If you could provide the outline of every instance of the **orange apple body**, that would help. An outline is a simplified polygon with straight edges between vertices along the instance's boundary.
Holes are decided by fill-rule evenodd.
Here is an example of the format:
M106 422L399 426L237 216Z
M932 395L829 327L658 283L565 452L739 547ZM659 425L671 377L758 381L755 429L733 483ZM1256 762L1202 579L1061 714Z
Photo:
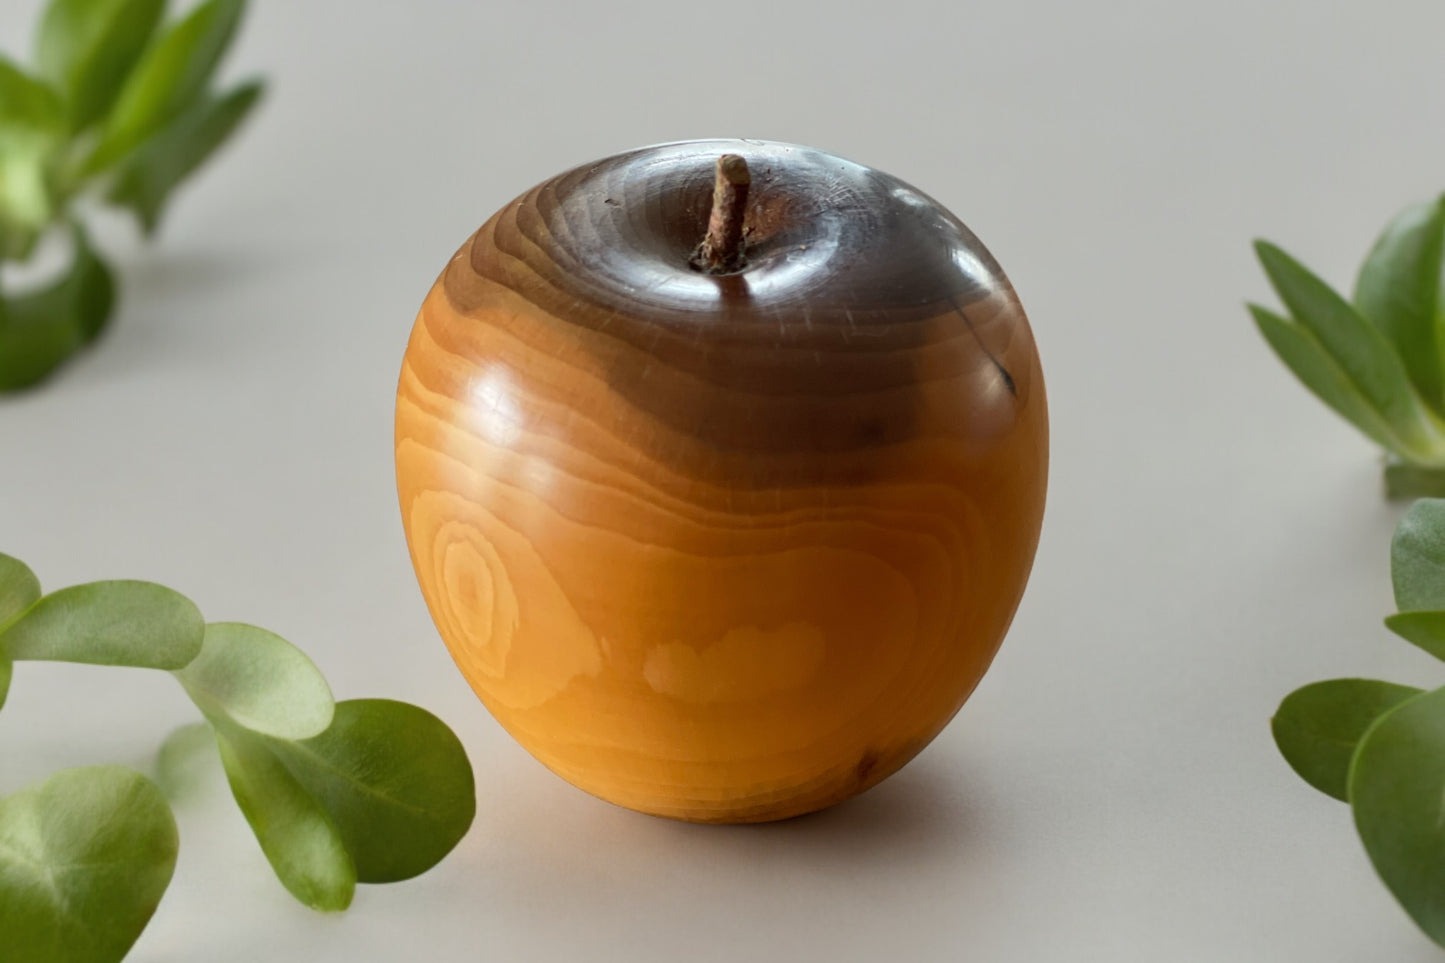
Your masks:
M433 619L461 670L496 719L542 763L581 789L634 810L696 822L776 820L828 806L874 785L912 758L955 714L988 668L1022 595L1037 544L1047 484L1047 414L1040 363L1026 316L1002 270L974 236L939 204L895 178L808 148L749 141L707 141L645 148L572 170L539 186L499 211L460 248L424 301L403 360L396 414L396 458L402 515L416 572ZM732 275L699 274L688 262L707 225L715 160L726 151L743 155L752 170L744 266Z

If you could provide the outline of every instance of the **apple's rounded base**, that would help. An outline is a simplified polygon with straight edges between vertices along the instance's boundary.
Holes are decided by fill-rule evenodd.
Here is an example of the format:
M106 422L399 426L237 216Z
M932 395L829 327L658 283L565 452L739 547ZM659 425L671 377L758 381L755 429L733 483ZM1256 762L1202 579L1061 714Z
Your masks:
M756 824L786 820L821 811L853 798L879 784L899 770L920 751L921 747L885 759L865 751L853 766L815 779L799 778L793 785L727 794L694 794L679 786L672 794L627 792L614 785L597 785L583 779L574 778L552 766L547 767L575 787L605 802L642 814L675 821L699 824L724 825Z
M988 666L986 662L951 686L940 683L933 694L946 704L932 712L909 714L906 705L884 698L881 709L894 723L886 726L867 716L825 733L807 726L813 714L785 700L766 709L795 720L769 731L765 742L723 743L699 712L685 713L677 726L669 726L648 711L660 708L660 699L631 705L632 737L625 746L615 741L617 730L589 742L584 729L574 728L563 739L554 731L541 738L482 690L477 693L510 735L548 770L581 791L625 809L665 819L704 824L748 824L784 820L823 810L861 794L900 770L926 747L954 716ZM785 743L796 748L786 752L770 751Z

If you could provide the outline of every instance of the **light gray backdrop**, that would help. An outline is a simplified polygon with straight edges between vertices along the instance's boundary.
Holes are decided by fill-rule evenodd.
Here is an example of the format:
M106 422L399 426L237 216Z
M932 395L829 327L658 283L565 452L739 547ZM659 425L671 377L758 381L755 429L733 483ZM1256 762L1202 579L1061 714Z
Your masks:
M146 249L119 220L100 234L125 276L122 310L104 343L39 392L0 403L0 543L54 587L101 577L146 577L182 588L213 618L272 627L312 653L342 697L385 695L426 704L463 734L480 778L476 827L450 860L417 882L362 889L350 914L332 919L307 912L276 884L214 768L201 795L180 807L183 849L175 884L134 953L135 961L547 960L1423 961L1439 958L1376 881L1343 806L1308 790L1275 754L1267 720L1285 692L1315 678L1361 674L1440 685L1440 667L1386 633L1388 539L1399 510L1381 503L1374 452L1294 383L1253 331L1242 301L1269 297L1248 241L1274 238L1338 283L1347 283L1376 230L1397 208L1445 187L1445 88L1438 73L1445 7L1436 2L887 2L377 3L259 0L226 71L271 77L270 100L235 145L180 198L158 244ZM435 635L412 578L393 496L392 389L413 314L433 278L466 235L512 196L565 167L639 144L701 136L749 136L814 144L897 174L954 208L1004 263L1032 316L1050 388L1054 438L1051 498L1034 579L995 667L953 725L905 771L865 797L817 817L754 829L698 828L632 815L568 788L510 742L471 695ZM0 721L0 793L65 766L116 760L144 766L163 734L192 715L175 685L153 674L24 664ZM0 47L25 49L39 0L4 0Z

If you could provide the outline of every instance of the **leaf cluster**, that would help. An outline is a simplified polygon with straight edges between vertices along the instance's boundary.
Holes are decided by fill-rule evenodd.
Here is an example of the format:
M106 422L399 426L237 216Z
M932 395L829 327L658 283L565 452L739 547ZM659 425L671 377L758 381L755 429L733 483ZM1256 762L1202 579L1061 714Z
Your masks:
M1429 691L1387 682L1354 678L1323 681L1302 687L1285 698L1272 720L1273 736L1282 755L1304 780L1322 792L1350 804L1359 835L1376 870L1399 903L1432 940L1445 947L1445 687ZM1398 612L1384 621L1392 631L1437 658L1445 659L1445 499L1421 499L1408 511L1395 531L1391 554L1392 578Z
M370 699L335 702L326 680L305 654L273 632L240 623L205 623L195 604L169 588L143 581L108 581L78 585L45 595L32 571L17 559L0 554L0 707L5 702L16 664L39 659L170 671L200 711L217 749L233 794L279 879L296 898L317 910L338 911L350 905L356 884L410 879L434 866L457 844L471 824L476 806L472 771L460 741L438 718L407 703ZM4 959L36 963L103 963L122 959L156 910L173 873L178 845L175 822L161 789L142 774L113 765L69 770L0 800L0 923Z
M264 85L255 79L220 91L212 81L244 12L245 0L206 0L177 19L166 22L166 0L51 0L38 27L31 71L0 55L0 261L27 261L46 232L66 224L73 252L69 269L49 287L0 298L0 391L22 388L41 381L69 356L95 339L108 321L115 301L115 278L91 243L76 214L77 203L91 194L132 213L147 236L156 230L172 193L226 141L259 101Z
M1386 477L1391 497L1445 493L1445 296L1445 201L1444 197L1406 209L1385 228L1359 269L1352 300L1348 300L1278 247L1262 240L1254 245L1261 265L1285 308L1285 315L1253 303L1248 307L1262 335L1280 358L1313 393L1390 454Z

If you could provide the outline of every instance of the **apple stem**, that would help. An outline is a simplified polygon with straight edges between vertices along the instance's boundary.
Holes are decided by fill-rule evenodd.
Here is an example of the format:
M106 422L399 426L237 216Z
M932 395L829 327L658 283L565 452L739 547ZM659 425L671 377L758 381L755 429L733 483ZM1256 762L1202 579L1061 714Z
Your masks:
M751 180L749 168L744 158L735 154L725 154L718 159L711 212L706 235L692 258L692 265L699 270L714 274L724 274L739 270L743 265L743 240L745 212Z

